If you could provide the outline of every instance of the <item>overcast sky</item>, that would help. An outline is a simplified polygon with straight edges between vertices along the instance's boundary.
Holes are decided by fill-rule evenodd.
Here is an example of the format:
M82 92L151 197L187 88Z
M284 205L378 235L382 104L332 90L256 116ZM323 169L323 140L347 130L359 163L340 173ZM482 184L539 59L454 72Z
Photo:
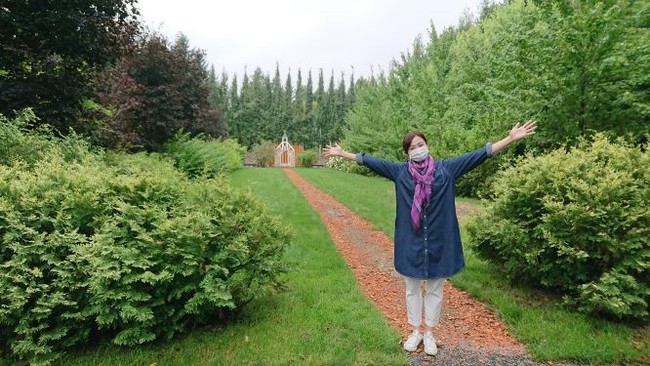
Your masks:
M161 32L172 41L181 32L189 38L191 47L205 49L208 63L213 65L218 73L225 70L231 76L236 73L240 81L246 69L250 76L257 66L272 77L278 62L283 82L290 68L295 81L295 72L300 67L305 81L307 72L311 68L315 86L318 70L322 68L327 82L333 69L337 80L342 71L347 79L354 70L355 77L370 75L371 69L388 71L391 59L399 59L400 55L410 49L418 33L426 40L431 21L439 34L445 28L457 25L460 16L467 11L477 15L481 0L258 0L181 0L138 0L143 22L150 27Z

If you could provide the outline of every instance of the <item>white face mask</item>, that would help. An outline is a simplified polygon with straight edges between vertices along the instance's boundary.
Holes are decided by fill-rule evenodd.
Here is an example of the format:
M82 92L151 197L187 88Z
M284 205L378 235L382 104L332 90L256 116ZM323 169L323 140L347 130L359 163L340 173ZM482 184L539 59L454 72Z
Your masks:
M429 154L428 146L424 146L419 148L415 149L409 154L409 158L414 161L416 162L420 162L424 160Z

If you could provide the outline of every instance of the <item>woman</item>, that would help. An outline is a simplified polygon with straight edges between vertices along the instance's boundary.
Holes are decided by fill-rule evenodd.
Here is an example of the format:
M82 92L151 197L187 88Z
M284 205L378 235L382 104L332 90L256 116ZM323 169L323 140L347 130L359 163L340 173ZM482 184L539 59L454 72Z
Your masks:
M407 162L396 163L359 153L355 154L345 151L337 144L327 146L324 150L325 156L339 156L366 166L376 173L394 182L396 193L396 209L394 251L394 263L396 271L404 276L406 287L407 319L413 330L402 346L411 353L424 341L424 352L430 355L437 355L437 347L432 328L438 324L441 311L444 281L459 272L464 266L459 226L455 208L455 183L457 179L512 143L535 133L536 122L531 120L521 126L518 122L505 138L493 144L489 143L483 148L451 159L435 160L430 156L426 137L421 132L411 132L403 138L403 149L409 158ZM420 331L424 310L425 330Z

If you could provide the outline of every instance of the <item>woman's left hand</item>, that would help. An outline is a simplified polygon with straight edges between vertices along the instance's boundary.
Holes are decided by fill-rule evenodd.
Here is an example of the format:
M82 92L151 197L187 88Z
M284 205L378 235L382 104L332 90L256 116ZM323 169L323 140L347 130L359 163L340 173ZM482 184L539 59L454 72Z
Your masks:
M519 122L513 127L510 133L510 137L513 142L531 135L535 133L536 125L536 121L532 120L529 120L521 126Z

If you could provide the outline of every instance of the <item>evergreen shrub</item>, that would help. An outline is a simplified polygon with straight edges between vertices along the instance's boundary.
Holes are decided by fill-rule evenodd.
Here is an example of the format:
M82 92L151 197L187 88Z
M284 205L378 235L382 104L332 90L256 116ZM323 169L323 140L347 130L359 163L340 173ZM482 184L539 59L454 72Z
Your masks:
M52 148L29 168L18 155L12 158L13 165L0 164L0 323L0 353L35 364L47 364L71 347L85 344L94 339L107 340L117 345L132 346L158 339L169 338L194 326L217 321L278 286L287 266L280 257L291 236L290 231L249 193L233 189L223 178L190 180L162 155L98 154L93 161L66 161L64 148ZM0 124L0 130L13 127Z
M0 113L0 164L10 166L19 162L26 168L32 167L34 163L42 159L53 151L69 162L94 158L89 143L71 131L66 137L53 139L53 131L50 126L43 124L33 127L39 120L31 109L25 109L19 113L12 121Z
M590 142L582 142L580 146L569 151L557 150L546 155L526 158L513 167L498 173L492 186L495 197L486 210L468 223L469 244L481 256L499 265L510 279L554 290L562 294L566 303L586 313L618 319L649 320L648 305L650 298L650 188L650 154L644 149L628 145L622 141L610 142L600 133Z
M313 150L306 150L302 152L297 156L297 157L299 165L303 167L309 168L311 167L318 162L319 157L317 152Z
M189 177L195 177L199 176L208 177L214 177L220 174L225 174L234 171L243 167L243 160L245 149L234 140L204 140L202 136L192 137L187 133L178 133L174 139L165 145L167 153L171 156L174 161L177 168L187 173Z

